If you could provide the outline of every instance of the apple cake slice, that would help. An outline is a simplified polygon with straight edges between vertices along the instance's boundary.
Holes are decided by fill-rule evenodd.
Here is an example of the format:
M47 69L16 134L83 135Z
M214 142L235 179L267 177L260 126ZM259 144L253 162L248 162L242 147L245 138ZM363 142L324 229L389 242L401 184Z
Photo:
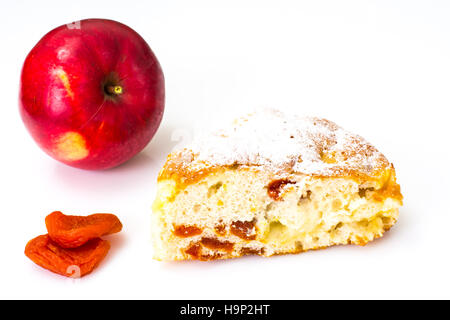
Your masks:
M236 120L230 127L199 138L184 149L170 154L158 177L157 194L153 207L152 225L154 248L154 258L158 260L181 260L190 259L207 260L233 258L249 254L268 256L278 254L295 253L342 244L364 244L383 235L397 221L399 208L402 204L402 197L393 166L379 151L360 136L348 132L328 120L310 117L289 116L277 110L265 109Z

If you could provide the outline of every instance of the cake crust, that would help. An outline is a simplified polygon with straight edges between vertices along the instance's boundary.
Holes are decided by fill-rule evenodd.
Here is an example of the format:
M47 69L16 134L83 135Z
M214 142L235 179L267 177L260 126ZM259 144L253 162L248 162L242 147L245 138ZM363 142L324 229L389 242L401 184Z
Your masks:
M275 109L264 109L263 111L252 113L238 119L228 128L204 134L183 150L171 153L158 177L158 181L166 179L173 179L182 184L194 183L211 173L224 168L250 167L273 172L282 177L292 174L305 174L320 177L348 177L358 180L382 180L386 170L394 170L393 166L384 155L362 137L358 135L350 133L329 120L313 117L300 117L293 115L287 115Z

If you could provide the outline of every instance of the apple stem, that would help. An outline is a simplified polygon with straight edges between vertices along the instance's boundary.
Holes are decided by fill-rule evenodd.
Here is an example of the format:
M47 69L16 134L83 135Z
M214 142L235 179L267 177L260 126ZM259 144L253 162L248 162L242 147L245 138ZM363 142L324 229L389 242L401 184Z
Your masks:
M105 88L107 93L113 95L118 95L122 94L123 90L121 86L115 85L109 85Z

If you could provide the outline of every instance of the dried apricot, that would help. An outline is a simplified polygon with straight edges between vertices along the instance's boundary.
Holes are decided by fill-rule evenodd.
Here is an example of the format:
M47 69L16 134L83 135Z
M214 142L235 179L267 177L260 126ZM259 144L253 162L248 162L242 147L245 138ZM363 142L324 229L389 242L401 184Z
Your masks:
M190 237L201 234L203 232L202 229L199 228L195 226L178 225L174 225L174 232L173 230L174 235L179 236L177 237L182 237L187 238L185 237Z
M256 229L255 222L254 220L252 221L235 221L231 224L230 228L230 232L234 235L239 237L245 240L255 240L256 238Z
M70 249L62 248L56 243L51 240L48 234L36 237L28 242L25 249L25 255L38 265L53 272L64 276L73 277L81 277L89 273L99 264L109 251L110 245L108 241L97 238L91 240L79 247Z
M277 201L281 200L281 194L282 190L286 185L291 184L296 184L296 182L285 179L277 179L279 180L274 180L270 182L267 188L267 192L269 196L273 199Z
M215 250L223 250L229 252L233 250L234 245L232 242L226 241L222 241L216 238L203 237L200 242L204 247Z
M90 240L98 237L115 233L121 231L122 225L119 219L114 214L94 214L87 216L75 216L65 215L59 211L55 211L46 217L45 221L49 237L63 248L73 248L81 246Z

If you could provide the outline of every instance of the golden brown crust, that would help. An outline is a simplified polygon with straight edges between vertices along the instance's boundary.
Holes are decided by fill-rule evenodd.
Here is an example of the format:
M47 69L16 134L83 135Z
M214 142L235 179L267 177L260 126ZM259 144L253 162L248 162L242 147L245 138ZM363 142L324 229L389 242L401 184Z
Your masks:
M228 169L251 170L263 170L257 166L251 167L239 165L223 166L214 166L205 164L202 168L196 168L189 166L189 162L186 162L185 158L181 158L180 153L174 153L169 155L167 161L158 176L158 181L169 180L176 182L177 186L180 190L191 184L195 183L209 175L222 172ZM402 201L403 197L400 190L400 186L397 184L395 170L392 164L387 163L385 170L378 170L373 172L369 175L364 172L358 171L343 167L336 167L331 174L327 175L319 174L311 174L317 178L327 178L331 177L340 178L350 178L360 184L366 182L377 182L381 187L374 194L375 199L381 201L389 197Z
M350 178L360 183L371 181L382 185L395 171L393 167L383 154L361 137L348 132L329 120L316 118L289 118L277 111L267 113L251 115L236 122L234 127L227 131L209 135L208 138L179 151L171 153L159 174L158 181L172 179L181 188L198 181L209 175L229 169L251 170L271 172L275 176L288 179L290 175L304 174L315 177L323 177ZM275 133L271 131L269 137L265 136L266 127L258 125L265 121L267 126L273 125Z
M206 163L196 163L195 166L190 165L194 162L194 156L191 152L184 150L185 151L172 153L168 155L166 162L163 167L158 176L158 181L167 180L174 180L179 184L184 186L195 183L207 176L214 173L223 171L227 169L237 169L262 170L265 169L257 165L250 166L245 164L221 165L214 165ZM386 158L386 162L383 161L384 168L371 171L370 173L353 169L343 166L336 166L326 174L310 174L311 176L320 177L352 178L357 181L376 181L381 178L385 174L386 170L395 170L390 165ZM285 170L274 172L274 174L279 175L301 174L301 172L296 172L287 168ZM186 153L191 153L191 156L186 157Z

